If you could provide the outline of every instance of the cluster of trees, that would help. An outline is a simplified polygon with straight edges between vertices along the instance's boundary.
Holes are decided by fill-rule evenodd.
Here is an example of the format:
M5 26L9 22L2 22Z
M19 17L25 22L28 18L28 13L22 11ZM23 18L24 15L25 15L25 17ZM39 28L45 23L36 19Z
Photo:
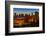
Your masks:
M35 12L35 15L32 14L31 16L26 14L25 13L24 21L25 22L22 26L21 24L21 28L23 26L28 26L26 27L30 26L34 27L32 26L39 26L39 12ZM16 12L14 15L14 21L16 17ZM22 15L18 15L21 16L23 17L24 14L20 14ZM26 23L28 24L25 24ZM18 26L19 26L19 25L18 24Z

